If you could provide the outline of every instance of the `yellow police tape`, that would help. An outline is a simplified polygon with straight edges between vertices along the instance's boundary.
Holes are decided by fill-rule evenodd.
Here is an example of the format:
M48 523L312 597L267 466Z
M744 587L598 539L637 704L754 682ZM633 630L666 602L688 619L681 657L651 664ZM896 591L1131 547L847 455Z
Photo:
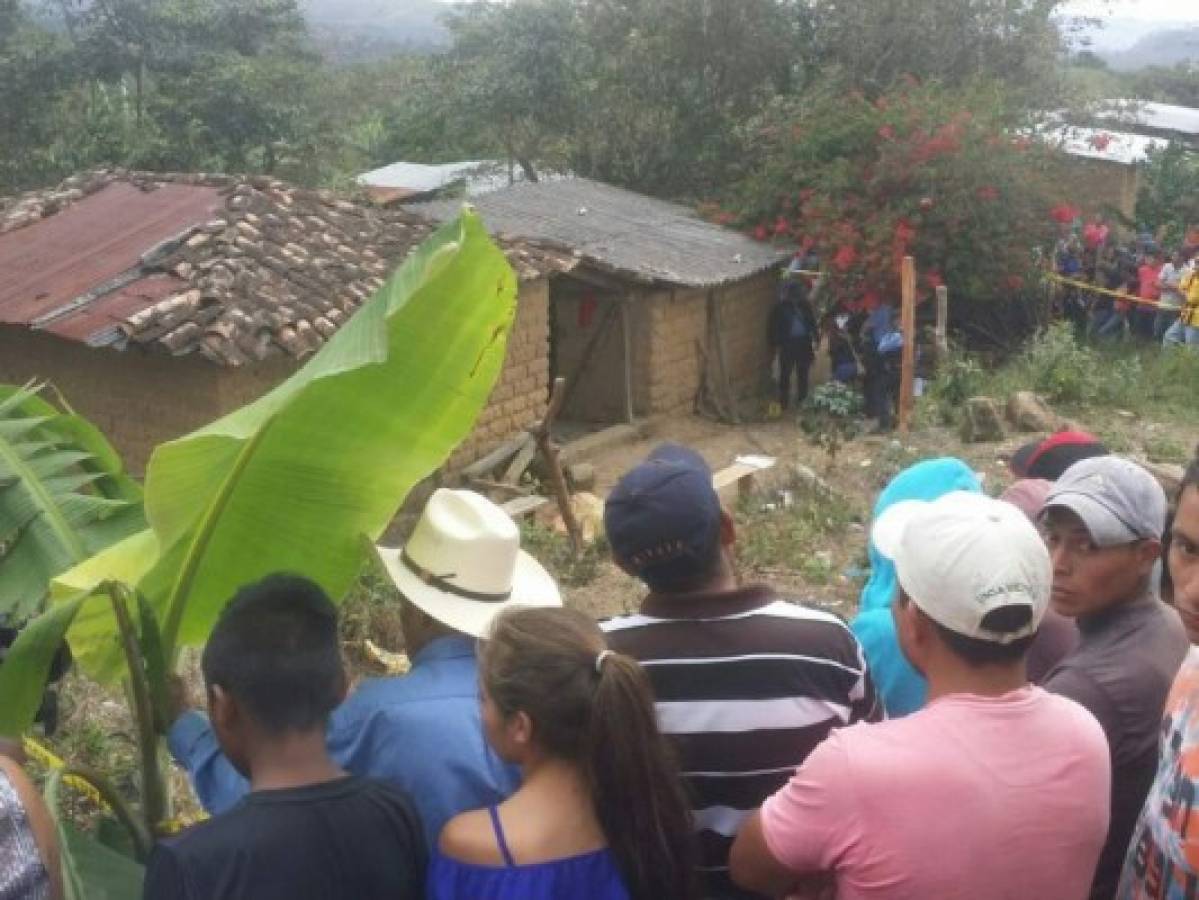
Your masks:
M1121 292L1099 287L1089 283L1075 279L1066 278L1055 273L1048 273L1047 278L1052 281L1063 284L1074 286L1091 293L1108 295L1125 301L1160 309L1164 305L1157 301L1148 300Z
M65 769L66 763L49 749L30 737L26 737L23 741L24 750L28 757L48 769ZM107 809L108 805L98 791L87 781L72 775L67 775L63 781L98 805Z

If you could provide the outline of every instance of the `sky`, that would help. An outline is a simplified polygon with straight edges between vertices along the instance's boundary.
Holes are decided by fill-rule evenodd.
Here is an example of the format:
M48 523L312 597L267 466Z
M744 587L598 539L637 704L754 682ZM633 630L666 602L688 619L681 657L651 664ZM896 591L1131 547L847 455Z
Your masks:
M1194 0L1072 0L1064 6L1064 11L1070 14L1101 16L1115 16L1151 20L1171 20L1199 22L1199 4Z

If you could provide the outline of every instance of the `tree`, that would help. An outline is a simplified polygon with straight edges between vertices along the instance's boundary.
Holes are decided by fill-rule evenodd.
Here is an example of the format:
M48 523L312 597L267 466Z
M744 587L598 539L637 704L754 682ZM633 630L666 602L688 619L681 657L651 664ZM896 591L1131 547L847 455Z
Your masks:
M63 91L68 79L68 68L63 45L54 35L31 21L22 9L19 0L0 0L0 90L4 93L0 106L0 192L28 187L40 182L55 169L51 146L54 140L54 121L50 111Z
M1172 67L1155 66L1139 71L1132 76L1133 88L1136 96L1149 100L1191 107L1199 107L1199 62L1179 63Z
M1016 133L1008 96L992 85L954 88L909 79L873 100L834 81L778 103L744 132L743 174L730 190L724 211L713 211L721 221L747 224L757 238L821 255L835 295L868 305L897 297L899 263L904 254L915 256L925 297L942 282L951 286L956 323L1002 339L1002 323L1035 274L1033 248L1051 242L1054 228L1048 213L1055 200L1059 153Z
M1136 208L1137 221L1156 233L1167 246L1178 246L1189 229L1199 225L1199 153L1188 150L1181 142L1173 141L1164 149L1151 152L1149 160L1142 173Z
M957 84L981 77L995 79L1039 97L1055 90L1062 36L1053 14L1064 0L889 0L885 2L843 2L839 0L811 0L813 27L811 63L818 67L837 66L848 80L871 96L884 91L905 75Z

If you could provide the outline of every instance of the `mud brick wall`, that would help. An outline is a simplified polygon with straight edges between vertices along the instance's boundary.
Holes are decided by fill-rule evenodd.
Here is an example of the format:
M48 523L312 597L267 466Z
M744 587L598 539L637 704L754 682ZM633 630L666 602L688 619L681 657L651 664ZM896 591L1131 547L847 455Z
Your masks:
M219 380L231 375L198 356L181 358L150 354L135 348L123 352L107 348L92 348L45 334L14 328L0 328L0 382L22 384L32 379L49 382L60 391L75 410L99 427L118 451L130 473L141 476L152 450L160 442L189 433L221 414Z
M520 284L516 321L509 336L505 363L495 387L471 434L450 457L449 468L460 468L521 431L545 413L549 387L549 283L547 278Z
M692 409L701 378L703 356L697 347L701 346L712 355L713 372L718 371L715 350L707 350L707 291L701 288L658 292L648 297L648 352L640 357L634 352L638 410L646 409L653 414L686 412ZM778 273L771 271L714 290L720 309L726 359L733 388L740 396L759 392L770 372L766 336L766 323L775 295Z

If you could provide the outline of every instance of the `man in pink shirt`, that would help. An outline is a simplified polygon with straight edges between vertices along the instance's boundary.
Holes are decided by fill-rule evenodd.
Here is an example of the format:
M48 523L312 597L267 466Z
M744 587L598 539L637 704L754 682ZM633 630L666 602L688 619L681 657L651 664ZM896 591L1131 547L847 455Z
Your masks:
M1108 825L1110 765L1106 739L1096 719L1078 704L1027 684L1024 657L1048 605L1052 575L1048 552L1037 530L1016 508L984 496L954 492L931 503L912 501L896 504L877 520L872 535L877 548L896 565L899 590L893 610L903 652L928 681L929 704L903 719L838 729L810 755L788 783L743 825L731 852L731 872L738 885L773 896L810 894L832 884L839 900L966 898L973 900L1079 900L1087 896Z

